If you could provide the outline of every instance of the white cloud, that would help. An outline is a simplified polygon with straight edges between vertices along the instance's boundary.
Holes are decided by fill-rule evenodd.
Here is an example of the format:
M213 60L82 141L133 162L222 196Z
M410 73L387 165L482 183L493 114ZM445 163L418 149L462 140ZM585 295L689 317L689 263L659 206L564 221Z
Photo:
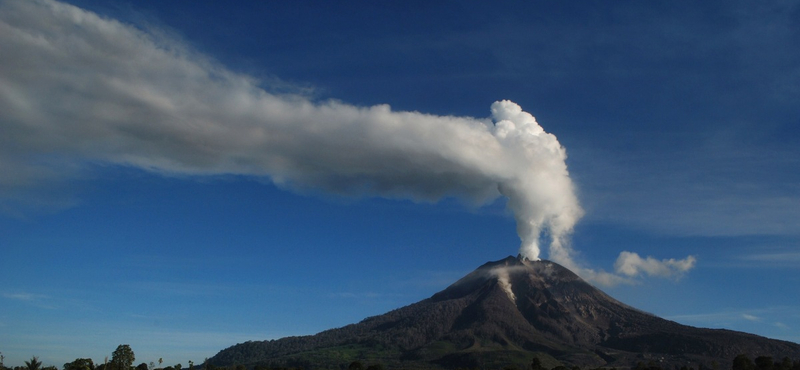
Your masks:
M609 287L624 284L638 284L641 277L678 278L695 267L696 258L690 255L683 259L670 259L658 260L652 257L642 258L635 252L622 251L616 261L614 266L615 272L610 272L586 267L571 259L557 258L552 259L576 273L584 279L596 284Z
M696 263L696 258L691 255L683 259L667 259L659 260L649 256L645 258L641 258L637 253L622 251L614 265L616 273L631 277L643 275L662 277L679 277L694 267Z
M763 320L759 317L754 315L744 313L741 315L745 320L757 322L761 321Z

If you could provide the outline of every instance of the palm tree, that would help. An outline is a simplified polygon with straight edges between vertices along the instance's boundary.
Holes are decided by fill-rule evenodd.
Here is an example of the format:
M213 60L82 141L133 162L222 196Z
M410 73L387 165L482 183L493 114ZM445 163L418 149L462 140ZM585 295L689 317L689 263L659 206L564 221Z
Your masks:
M42 362L38 360L38 357L34 356L33 356L30 361L25 361L26 369L29 370L40 370L42 363Z

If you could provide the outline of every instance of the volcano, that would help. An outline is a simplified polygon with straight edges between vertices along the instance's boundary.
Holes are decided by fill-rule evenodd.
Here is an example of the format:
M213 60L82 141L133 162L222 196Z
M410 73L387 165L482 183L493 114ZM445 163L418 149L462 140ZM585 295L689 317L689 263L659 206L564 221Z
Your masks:
M350 362L379 363L388 368L502 368L512 366L527 369L535 356L551 368L560 365L586 367L632 367L639 363L654 363L663 368L687 366L712 368L714 364L727 366L738 355L800 358L800 345L729 330L696 328L660 318L621 303L586 282L569 270L551 261L534 261L510 256L502 260L486 263L442 291L420 302L340 328L328 330L315 335L240 343L224 350L207 361L216 366L244 365L250 367L346 368Z

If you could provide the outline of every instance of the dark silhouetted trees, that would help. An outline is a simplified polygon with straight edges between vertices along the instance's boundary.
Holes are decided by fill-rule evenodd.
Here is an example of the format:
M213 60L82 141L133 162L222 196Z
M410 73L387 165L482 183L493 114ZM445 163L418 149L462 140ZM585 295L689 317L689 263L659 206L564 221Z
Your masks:
M754 364L746 354L740 354L735 357L731 369L734 370L754 370L755 368Z
M800 360L795 361L785 356L781 361L773 361L772 356L760 356L755 359L755 361L751 361L746 354L741 354L735 357L731 368L733 370L800 370Z
M531 366L531 370L546 370L543 366L541 361L538 357L534 357L532 360Z
M34 356L28 361L25 361L25 368L28 370L40 370L42 363L42 362L38 360L38 357Z
M117 348L112 354L112 358L109 364L112 370L132 370L135 359L134 353L128 344L120 344Z
M72 362L63 364L63 370L95 370L95 366L92 359L88 358L78 358Z
M135 356L129 345L124 344L118 346L113 353L110 362L107 356L104 364L95 365L91 358L78 358L73 361L63 365L63 370L302 370L325 369L354 370L383 370L387 368L382 363L373 362L366 366L364 360L355 360L349 363L315 363L313 359L307 358L300 358L291 364L259 364L249 367L242 364L227 364L215 366L207 361L200 367L195 367L192 361L188 361L188 367L184 369L182 364L160 368L154 368L154 363L141 363L135 367L132 366ZM729 367L721 366L714 361L710 364L695 363L696 368L689 365L670 365L662 368L663 364L652 361L645 363L640 361L629 369L634 370L774 370L800 370L800 361L785 357L777 361L773 357L762 355L752 360L745 354L740 354L733 359ZM33 356L30 360L25 362L25 366L17 366L13 368L0 366L0 370L60 370L53 366L44 366L37 356ZM534 357L530 364L530 370L548 370L539 357ZM487 368L485 370L518 370L525 367L518 364L509 364L505 367ZM576 366L569 367L559 363L553 370L582 370ZM583 370L617 370L616 368L585 368ZM398 363L389 363L388 368L397 368Z
M768 356L760 356L755 359L755 366L757 370L773 370L774 366L773 358Z

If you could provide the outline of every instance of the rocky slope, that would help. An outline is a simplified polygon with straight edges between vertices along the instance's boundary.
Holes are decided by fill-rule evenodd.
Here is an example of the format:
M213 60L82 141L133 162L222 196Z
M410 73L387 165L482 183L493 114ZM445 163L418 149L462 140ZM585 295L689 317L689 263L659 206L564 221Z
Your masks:
M617 301L595 288L567 269L551 261L531 261L510 257L485 264L444 290L423 301L354 324L308 336L238 344L222 351L208 361L213 365L232 365L297 366L320 368L339 368L353 361L378 362L389 368L501 368L512 364L525 369L535 355L547 363L586 367L630 367L641 361L647 363L652 361L665 367L719 363L726 367L737 354L745 353L753 357L763 355L800 359L800 345L733 331L702 329L683 325L642 312Z

